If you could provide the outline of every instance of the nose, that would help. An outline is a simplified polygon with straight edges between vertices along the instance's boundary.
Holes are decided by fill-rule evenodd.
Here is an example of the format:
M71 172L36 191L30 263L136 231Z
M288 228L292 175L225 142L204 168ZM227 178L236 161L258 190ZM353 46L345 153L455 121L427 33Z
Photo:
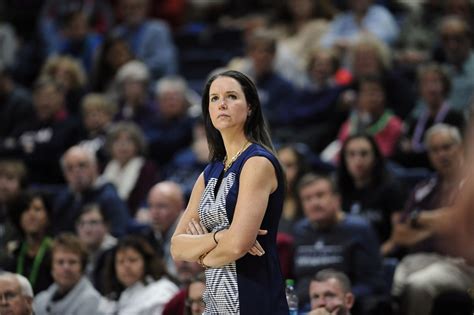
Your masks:
M220 110L228 108L227 107L227 105L224 98L219 102L219 106L218 107Z

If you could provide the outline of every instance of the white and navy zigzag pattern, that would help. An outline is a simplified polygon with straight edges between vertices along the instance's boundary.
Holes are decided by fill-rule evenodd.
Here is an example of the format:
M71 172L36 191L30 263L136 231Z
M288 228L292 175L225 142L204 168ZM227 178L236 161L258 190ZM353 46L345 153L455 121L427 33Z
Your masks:
M238 290L237 275L235 262L219 268L213 268L205 270L206 280L206 289L203 297L206 304L206 308L204 314L240 314L240 308ZM217 182L217 178L211 178L208 182L201 199L199 207L199 216L201 221L209 231L214 231L229 227L229 223L226 212L226 198L230 189L234 185L236 174L231 172L223 179L215 198L214 193Z

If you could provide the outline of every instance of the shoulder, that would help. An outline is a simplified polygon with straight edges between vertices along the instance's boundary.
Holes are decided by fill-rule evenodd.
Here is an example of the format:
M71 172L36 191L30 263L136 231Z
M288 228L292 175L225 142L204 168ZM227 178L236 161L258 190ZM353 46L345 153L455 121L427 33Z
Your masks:
M360 231L362 231L370 229L370 224L366 219L359 215L347 214L342 222L341 226L350 229Z

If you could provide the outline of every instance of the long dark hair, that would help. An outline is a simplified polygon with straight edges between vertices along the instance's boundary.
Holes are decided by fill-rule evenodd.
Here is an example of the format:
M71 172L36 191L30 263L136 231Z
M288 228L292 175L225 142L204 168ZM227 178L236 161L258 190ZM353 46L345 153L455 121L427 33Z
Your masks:
M210 158L212 161L223 160L226 155L225 147L220 132L213 126L209 112L209 92L211 84L219 77L229 77L235 79L240 85L244 93L247 103L251 110L250 116L248 116L244 126L244 131L245 135L250 142L256 143L262 145L273 153L275 153L268 128L262 112L261 105L255 85L247 76L242 73L237 71L229 70L212 76L207 82L205 86L202 98L202 112L210 153Z
M337 182L340 193L343 197L355 190L355 183L348 169L345 157L348 144L355 139L364 139L368 141L374 156L374 163L371 174L372 173L370 185L374 187L384 182L387 178L388 174L385 168L385 160L375 140L371 135L364 133L358 133L348 137L345 141L340 152L340 164L337 173Z
M144 262L144 272L142 282L147 285L145 277L150 276L155 280L159 280L161 277L165 276L172 281L176 280L167 272L165 264L162 258L160 258L156 252L146 239L140 236L134 235L127 235L119 241L115 248L110 253L107 260L106 269L104 275L104 295L112 299L117 299L126 288L122 285L118 279L115 267L116 257L118 252L125 249L133 249L139 253L142 257Z
M25 237L25 233L21 224L21 218L24 212L26 212L30 207L32 202L37 198L41 200L45 209L48 219L48 225L44 231L45 235L49 235L51 226L52 216L52 195L45 191L37 189L29 189L24 191L16 198L12 201L12 205L9 214L12 222L18 230L21 235Z

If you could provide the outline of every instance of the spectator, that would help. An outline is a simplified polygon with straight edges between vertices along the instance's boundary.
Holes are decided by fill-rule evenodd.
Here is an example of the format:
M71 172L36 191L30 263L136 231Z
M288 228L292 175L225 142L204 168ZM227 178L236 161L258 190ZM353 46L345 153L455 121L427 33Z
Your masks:
M186 310L185 315L198 315L203 314L205 308L205 304L203 300L203 297L205 289L205 277L204 273L197 274L197 276L193 278L189 284L187 297L186 300Z
M119 315L134 314L161 314L165 305L178 291L178 287L172 282L170 277L166 270L163 260L161 260L148 242L141 238L132 236L127 236L119 241L110 261L109 270L104 274L106 287L105 296L113 300L108 311L112 312Z
M333 268L348 275L353 284L353 293L363 306L364 300L375 294L383 292L381 260L377 238L369 224L365 219L349 214L345 215L340 206L340 197L335 184L331 178L307 173L300 181L298 187L298 194L306 217L297 223L294 229L295 241L294 270L296 282L296 288L301 306L305 307L309 302L308 295L311 279L317 271L327 268Z
M430 211L435 209L452 205L458 197L465 178L465 174L463 174L463 166L465 162L462 137L459 132L455 127L444 124L437 124L428 129L425 136L425 142L430 160L435 172L431 177L418 183L412 191L403 211L402 216L398 218L390 238L384 246L384 252L389 252L398 248L396 247L408 248L410 252L429 251L433 251L434 245L427 234L421 233L417 228L416 223L416 219L420 212L426 211Z
M154 91L156 116L148 133L145 131L149 139L150 147L150 156L160 165L165 165L170 162L177 152L183 149L188 148L192 141L194 120L191 114L191 109L192 103L189 94L187 82L181 76L165 76L158 81Z
M33 99L35 111L35 117L31 120L27 120L18 125L13 134L14 140L8 143L0 144L0 155L5 156L14 156L23 159L27 167L31 182L45 184L58 184L63 183L63 179L58 161L61 155L68 147L77 142L79 129L78 122L68 114L65 102L65 91L61 84L49 78L41 77L36 82L33 88Z
M16 127L25 121L32 119L34 112L30 92L15 83L12 77L12 73L3 66L0 66L0 141L3 142L12 141L11 138Z
M110 227L110 220L109 222L103 211L98 204L89 204L84 206L80 214L76 223L76 232L79 238L86 248L88 252L88 258L84 273L94 285L97 288L102 288L103 283L101 277L105 263L105 254L117 244L117 239L109 233Z
M85 95L81 102L82 124L81 141L77 144L95 153L101 169L105 165L107 158L105 147L106 135L111 125L117 110L116 104L106 98L104 94L90 93Z
M34 315L32 306L33 298L33 291L27 279L21 275L10 273L0 272L0 297L2 297L0 303L0 314L19 315Z
M86 260L87 262L87 252L84 246L77 237L71 234L65 233L57 236L53 242L52 249L52 268L51 273L55 282L47 290L42 292L35 297L33 307L36 315L59 314L94 314L97 310L101 296L84 275Z
M103 210L110 222L111 230L111 234L115 236L120 236L125 234L127 226L129 222L129 213L126 204L120 199L115 188L112 184L106 182L102 179L98 178L98 167L96 158L94 154L86 149L78 146L73 146L65 152L60 161L68 186L60 191L55 198L53 216L53 234L57 234L62 231L68 231L73 232L81 209L85 205L91 203L98 203Z
M172 274L176 276L176 267L170 253L170 246L171 238L185 206L183 192L178 184L170 181L163 181L154 185L150 190L148 194L148 210L141 210L140 216L147 216L150 224L151 230L147 236L153 243L157 244L157 250L162 255L168 271Z
M328 47L335 47L343 50L348 48L361 34L368 33L387 44L393 44L398 37L399 33L399 28L397 22L389 11L384 7L373 3L373 0L349 0L348 3L349 10L336 16L330 24L329 29L321 39L322 45Z
M123 23L119 24L113 31L115 35L119 36L125 39L134 55L140 60L144 62L150 71L152 80L156 80L163 76L168 75L175 74L177 70L176 50L172 40L168 25L164 21L148 19L147 15L149 7L149 0L119 0L119 9L122 14L123 19Z
M120 37L108 36L99 48L91 76L91 88L94 92L105 93L110 92L113 86L113 80L118 70L126 63L134 59L134 57L126 41Z
M350 315L350 311L354 303L354 296L351 291L351 284L349 278L344 273L331 269L323 269L318 272L311 281L309 289L309 295L311 303L311 312L307 315L324 315L329 314L346 315Z
M450 92L450 79L442 68L436 64L430 64L419 67L418 76L418 81L420 93L420 102L421 108L410 116L405 122L405 131L401 139L396 153L394 159L405 167L417 167L430 168L428 157L423 141L426 131L432 126L438 123L445 123L457 127L461 132L464 129L465 121L463 114L453 109L447 99Z
M386 162L379 149L373 137L365 134L355 134L346 139L341 150L340 161L337 176L339 190L342 201L342 209L352 214L363 216L370 223L377 234L380 245L390 236L392 216L401 211L406 197L400 183L393 178L386 169Z
M65 93L65 102L69 113L78 117L80 109L80 103L85 93L87 81L86 73L85 73L84 68L81 64L80 61L70 56L64 55L56 55L47 59L41 71L40 75L48 77L62 85Z
M18 197L12 209L12 214L13 222L22 236L18 242L14 242L9 248L10 254L10 260L4 264L6 270L20 274L27 277L35 293L36 294L46 289L52 284L53 280L50 273L51 267L51 244L52 240L50 236L51 212L52 210L51 197L47 194L43 192L30 190L23 193Z
M444 53L446 57L446 64L448 68L448 74L451 80L451 88L448 100L453 108L460 111L467 111L470 101L473 96L474 84L474 53L471 47L471 31L469 26L466 21L459 17L453 16L446 16L441 22L438 35L441 39L442 47Z
M158 177L158 170L156 164L152 161L146 158L147 150L147 144L144 136L140 128L136 124L129 122L120 122L111 126L107 133L106 146L110 159L105 168L102 175L104 179L111 183L116 187L118 194L123 201L127 203L128 208L132 217L134 216L144 201L149 190L157 181Z
M7 244L18 237L18 233L11 219L11 209L12 203L20 194L22 190L26 188L27 184L27 173L25 165L21 161L15 160L0 160L0 261L2 261L6 258L7 250Z

